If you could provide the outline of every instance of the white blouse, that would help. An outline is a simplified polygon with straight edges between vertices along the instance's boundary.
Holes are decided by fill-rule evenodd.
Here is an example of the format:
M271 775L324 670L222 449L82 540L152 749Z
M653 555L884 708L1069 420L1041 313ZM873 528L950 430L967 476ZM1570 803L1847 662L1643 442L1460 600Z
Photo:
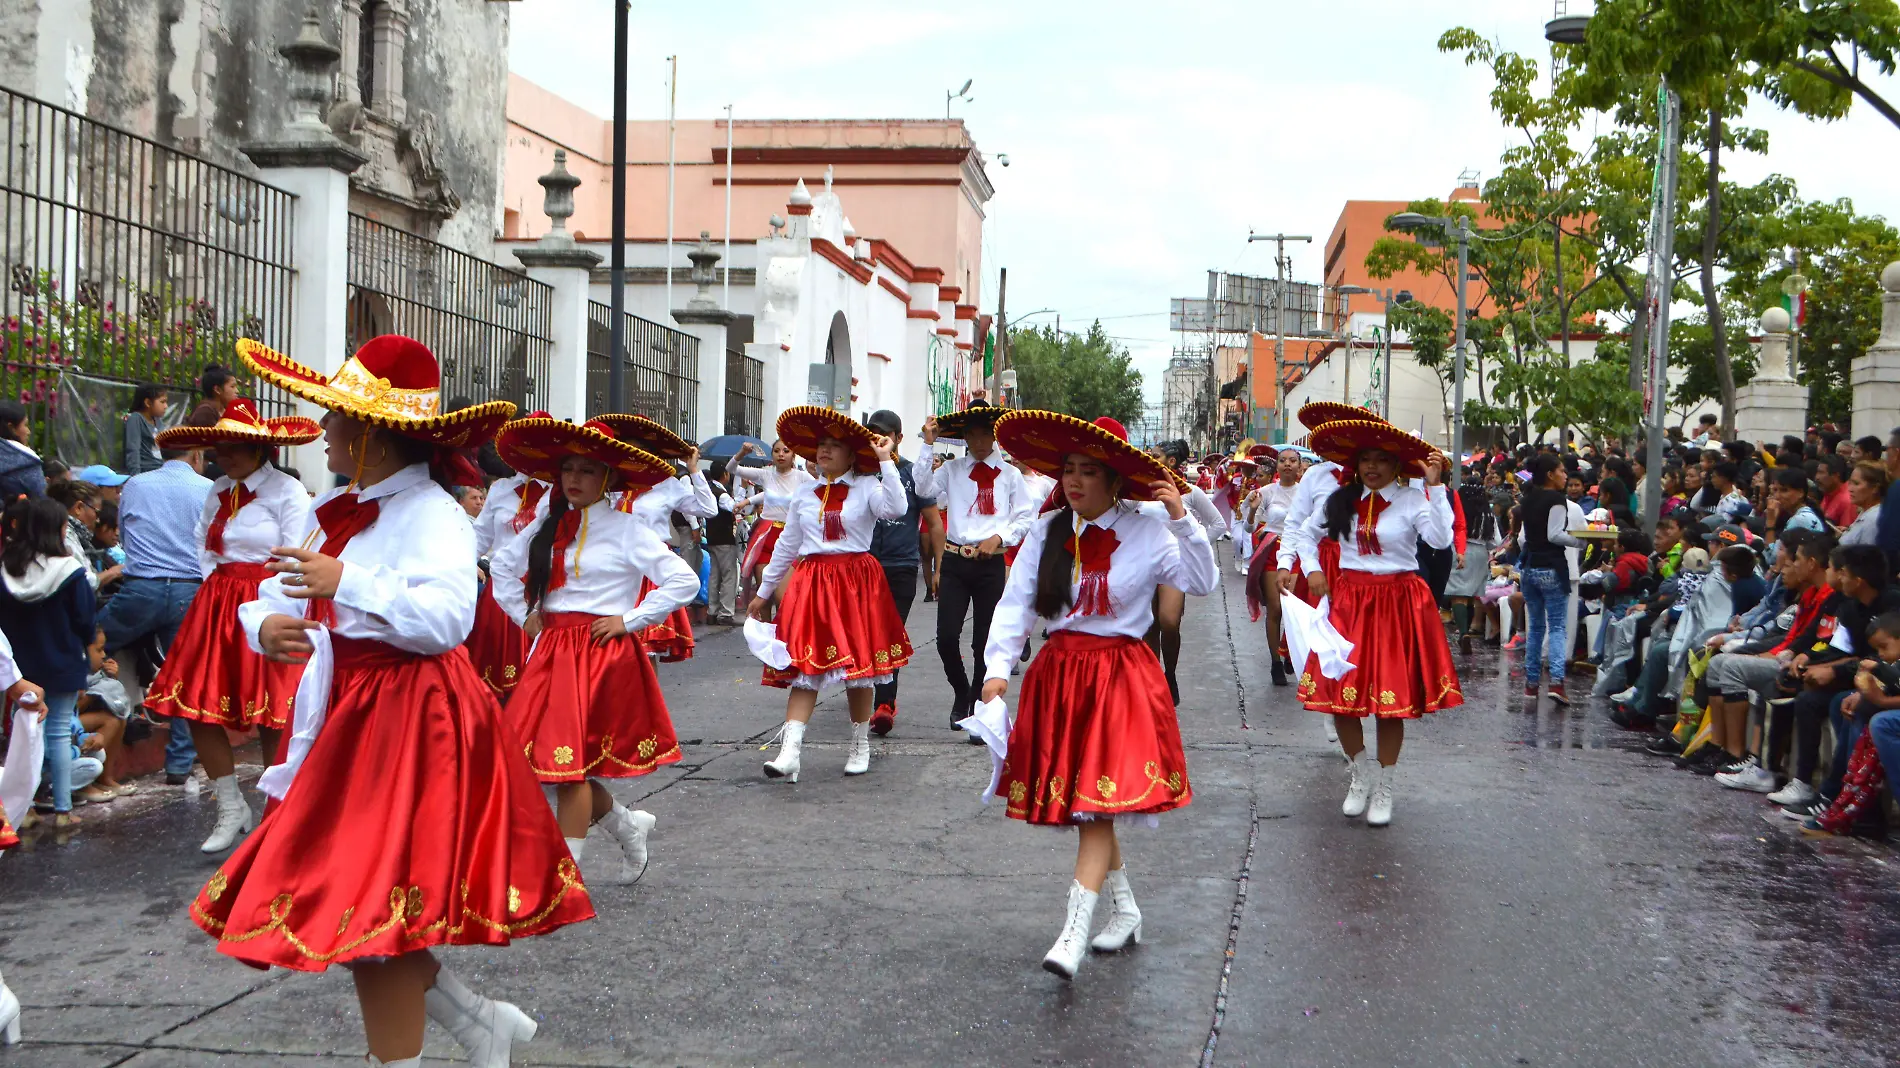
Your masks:
M1322 461L1308 468L1297 485L1280 529L1283 536L1277 554L1278 569L1304 574L1319 570L1317 544L1306 542L1304 529L1306 521L1315 511L1323 508L1321 502L1341 486L1336 474L1342 469L1341 465L1332 461Z
M670 543L672 532L671 514L676 511L690 517L704 518L716 515L719 510L709 484L703 473L696 472L689 477L683 476L657 484L635 498L630 514L641 523L663 543ZM537 514L546 514L543 506Z
M993 536L999 536L1004 547L1018 544L1029 529L1043 498L1030 499L1030 492L1021 473L994 452L980 461L968 455L952 459L936 468L934 445L924 443L912 471L917 496L937 501L944 517L948 542L959 545L976 545ZM983 514L977 510L978 484L970 474L979 464L996 472L992 486L994 514Z
M1211 593L1219 584L1219 569L1206 531L1190 512L1178 520L1154 518L1128 502L1121 502L1087 524L1113 531L1118 541L1110 557L1108 584L1111 615L1083 615L1072 612L1046 623L1047 630L1073 630L1079 633L1142 638L1153 623L1152 600L1157 585L1168 585L1199 597ZM985 656L987 679L1008 678L1038 617L1033 606L1042 552L1049 537L1066 539L1071 534L1055 518L1041 520L1024 540L993 616ZM1071 583L1071 597L1079 596L1079 584Z
M1270 533L1283 533L1286 528L1287 517L1299 488L1299 482L1288 487L1277 480L1260 489L1261 506L1255 519Z
M795 465L783 475L773 467L749 467L734 465L730 469L737 477L746 482L761 487L760 517L767 522L785 522L788 506L797 493L816 479Z
M244 479L244 485L257 495L234 515L228 515L234 482L228 475L215 480L196 527L196 541L200 548L200 565L203 576L209 577L218 565L229 562L264 563L271 559L271 548L299 545L310 523L311 499L302 483L267 462ZM223 532L223 551L215 553L204 547L209 528L220 510L228 512Z
M1422 488L1393 482L1377 492L1387 501L1374 522L1381 552L1361 555L1358 546L1358 520L1355 515L1351 529L1340 542L1340 568L1374 574L1391 574L1418 570L1417 545L1420 541L1435 549L1449 548L1453 539L1453 521L1448 492L1444 486ZM1327 537L1324 506L1314 508L1301 529L1303 559L1308 545L1316 548L1321 538ZM1308 574L1320 572L1316 551L1307 562ZM1375 491L1365 490L1362 501Z
M620 616L629 632L645 629L697 597L699 577L635 516L617 511L605 497L585 510L579 531L564 555L565 584L547 591L539 608L544 612L573 612L596 616ZM524 583L532 537L548 519L544 509L537 520L505 544L490 561L495 601L519 625L528 615ZM636 605L643 578L651 580L657 588Z
M483 557L490 557L517 534L512 525L527 486L533 479L518 473L495 481L490 486L482 511L475 521L477 554ZM542 482L543 491L540 503L545 501L549 486Z
M776 542L772 556L763 573L757 596L768 599L776 592L798 558L809 555L868 552L877 520L902 518L908 511L908 498L894 462L884 460L877 475L848 472L833 484L850 487L841 509L846 535L833 541L823 537L823 503L817 492L825 484L815 479L790 500L785 529Z

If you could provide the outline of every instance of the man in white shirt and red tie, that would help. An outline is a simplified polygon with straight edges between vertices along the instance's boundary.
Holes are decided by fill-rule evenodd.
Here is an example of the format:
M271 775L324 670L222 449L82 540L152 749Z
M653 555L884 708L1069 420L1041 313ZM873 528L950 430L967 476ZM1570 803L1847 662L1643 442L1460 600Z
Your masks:
M965 666L959 640L966 616L973 616L972 655L980 668L995 607L1002 594L1008 573L1003 551L1019 543L1032 525L1041 500L1033 498L1021 474L995 451L994 423L1007 410L976 399L965 410L926 421L922 431L923 446L913 472L918 496L937 499L945 524L946 541L939 578L937 644L953 694L952 724L970 714L976 695ZM934 445L939 436L962 440L968 454L937 466Z

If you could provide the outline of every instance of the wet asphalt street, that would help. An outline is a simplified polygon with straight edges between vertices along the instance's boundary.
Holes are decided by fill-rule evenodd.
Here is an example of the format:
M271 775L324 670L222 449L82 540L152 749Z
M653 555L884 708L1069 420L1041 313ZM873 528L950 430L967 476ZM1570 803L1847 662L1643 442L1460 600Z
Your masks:
M1072 984L1038 967L1062 920L1074 837L1025 827L978 803L989 760L950 730L930 603L910 617L920 657L904 675L903 714L864 778L843 779L843 698L822 702L797 786L762 779L760 744L782 718L782 695L764 689L736 631L705 634L696 660L660 669L687 758L615 792L658 815L651 868L638 886L596 888L597 920L501 949L443 953L474 989L520 1003L542 1028L517 1065L1765 1065L1888 1065L1900 1054L1900 856L1881 844L1808 840L1755 796L1660 766L1593 706L1524 708L1514 659L1489 649L1459 661L1469 703L1412 727L1399 771L1395 823L1382 831L1340 817L1344 765L1313 716L1267 682L1264 638L1229 567L1224 593L1190 603L1181 676L1194 803L1153 831L1124 832L1126 860L1145 916L1146 945L1088 962ZM361 1027L348 977L253 971L217 954L186 917L186 904L216 864L195 848L212 823L212 799L148 782L144 793L86 813L84 832L63 843L42 835L0 861L0 970L24 1003L25 1044L0 1050L0 1067L318 1065L361 1063ZM425 1064L460 1064L447 1034L431 1027Z

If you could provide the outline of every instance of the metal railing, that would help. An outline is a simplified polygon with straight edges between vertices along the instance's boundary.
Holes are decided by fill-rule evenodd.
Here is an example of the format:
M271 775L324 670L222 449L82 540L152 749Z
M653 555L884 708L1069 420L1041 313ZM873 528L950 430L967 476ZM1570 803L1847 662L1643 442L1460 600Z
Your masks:
M509 400L523 412L543 407L552 354L551 286L472 255L354 213L349 218L347 334L351 351L379 334L399 333L428 345L441 364L444 402L463 397L472 401Z
M625 312L625 366L627 395L621 411L654 419L689 441L699 442L696 414L698 391L698 339L693 336ZM611 340L611 308L599 302L589 301L587 393L589 416L612 412L607 397Z
M42 444L52 441L49 424L77 419L92 428L56 441L68 460L115 454L115 443L89 440L116 435L118 418L101 394L61 389L62 379L83 377L106 384L156 382L185 392L173 400L189 409L199 373L212 362L241 371L233 346L243 336L286 349L291 325L293 195L233 170L25 95L0 88L0 256L4 257L4 289L0 291L0 398L26 405ZM283 393L251 384L246 387L270 415L288 411Z
M764 397L764 362L729 348L726 352L726 379L724 411L724 433L760 437L763 432Z

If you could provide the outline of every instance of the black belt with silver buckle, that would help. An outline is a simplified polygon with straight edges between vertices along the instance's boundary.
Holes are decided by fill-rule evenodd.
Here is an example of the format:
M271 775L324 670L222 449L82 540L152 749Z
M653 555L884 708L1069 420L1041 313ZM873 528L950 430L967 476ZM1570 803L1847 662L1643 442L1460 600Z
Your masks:
M984 552L979 545L967 545L946 541L946 549L955 551L956 555L969 559L978 559L998 556L1001 554Z

